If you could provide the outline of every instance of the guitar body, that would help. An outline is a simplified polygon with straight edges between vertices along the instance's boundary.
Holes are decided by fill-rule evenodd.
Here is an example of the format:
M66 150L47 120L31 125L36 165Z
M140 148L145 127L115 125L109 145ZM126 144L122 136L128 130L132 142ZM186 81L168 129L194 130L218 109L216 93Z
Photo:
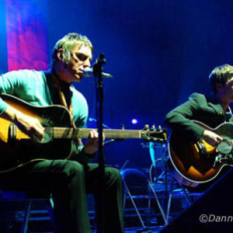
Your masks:
M213 147L203 140L201 140L196 143L192 143L188 142L182 137L176 134L172 134L170 139L169 146L169 153L170 157L168 163L175 178L179 181L184 185L188 186L195 187L201 184L209 182L215 179L219 174L225 166L232 166L232 147L233 123L224 123L213 129L199 122L195 122L204 128L216 133L221 136L224 140L217 148Z
M0 173L8 172L32 162L44 160L65 159L70 159L72 155L77 149L77 140L81 138L89 138L89 132L94 129L72 128L71 119L69 111L62 106L58 105L43 107L34 106L13 96L2 93L1 98L12 107L28 116L35 118L44 126L45 132L45 136L42 143L38 143L34 142L11 122L0 117ZM118 139L128 139L126 138L143 139L149 141L164 143L167 141L167 134L166 130L161 128L157 129L151 129L147 126L144 130L104 129L105 138Z
M54 139L47 143L36 143L31 140L28 136L23 133L14 125L10 122L0 117L0 173L7 172L32 162L37 161L48 159L64 159L68 158L71 154L71 140L67 139ZM68 111L64 107L57 105L45 107L38 107L30 105L27 103L12 96L4 94L0 97L12 107L31 117L38 119L43 126L56 127L71 127L70 115Z

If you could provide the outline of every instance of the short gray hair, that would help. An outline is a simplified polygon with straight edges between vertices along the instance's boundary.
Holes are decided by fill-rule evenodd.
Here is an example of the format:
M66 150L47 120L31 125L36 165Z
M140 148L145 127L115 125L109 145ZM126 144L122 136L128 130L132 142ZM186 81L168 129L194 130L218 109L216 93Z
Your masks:
M64 59L65 63L68 63L70 60L70 52L74 49L76 45L80 44L80 48L82 46L86 46L90 48L92 51L93 53L93 46L91 42L87 37L77 33L69 33L59 40L58 40L53 49L52 53L52 57L51 66L53 66L55 62L56 61L58 60L57 55L58 50L62 48L63 52Z

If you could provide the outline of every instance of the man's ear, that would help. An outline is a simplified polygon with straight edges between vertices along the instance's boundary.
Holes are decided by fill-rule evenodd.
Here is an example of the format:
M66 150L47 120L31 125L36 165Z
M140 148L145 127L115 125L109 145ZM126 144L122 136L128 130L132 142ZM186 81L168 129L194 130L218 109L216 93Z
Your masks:
M60 48L57 53L57 57L60 61L64 61L63 53L63 49L61 48Z
M220 92L222 90L223 86L222 84L218 83L217 82L216 87L217 92Z

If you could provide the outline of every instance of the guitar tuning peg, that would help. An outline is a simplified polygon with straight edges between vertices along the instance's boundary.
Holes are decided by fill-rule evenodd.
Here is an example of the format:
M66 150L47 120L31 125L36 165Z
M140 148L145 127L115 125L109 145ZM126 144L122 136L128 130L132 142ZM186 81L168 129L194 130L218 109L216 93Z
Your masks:
M144 128L144 130L148 130L149 129L149 125L145 125Z
M159 131L160 130L162 129L160 124L158 127Z
M155 125L151 125L153 126L149 129L153 130L151 131L155 130Z

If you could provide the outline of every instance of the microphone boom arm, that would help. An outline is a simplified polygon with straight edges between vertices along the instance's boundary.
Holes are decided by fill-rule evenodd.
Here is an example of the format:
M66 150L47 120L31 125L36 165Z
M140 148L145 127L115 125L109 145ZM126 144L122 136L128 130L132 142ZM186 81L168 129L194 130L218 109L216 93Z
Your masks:
M88 78L91 77L95 77L94 73L93 68L85 68L83 71L83 76ZM113 78L113 76L111 74L103 72L101 72L102 79L103 78Z

